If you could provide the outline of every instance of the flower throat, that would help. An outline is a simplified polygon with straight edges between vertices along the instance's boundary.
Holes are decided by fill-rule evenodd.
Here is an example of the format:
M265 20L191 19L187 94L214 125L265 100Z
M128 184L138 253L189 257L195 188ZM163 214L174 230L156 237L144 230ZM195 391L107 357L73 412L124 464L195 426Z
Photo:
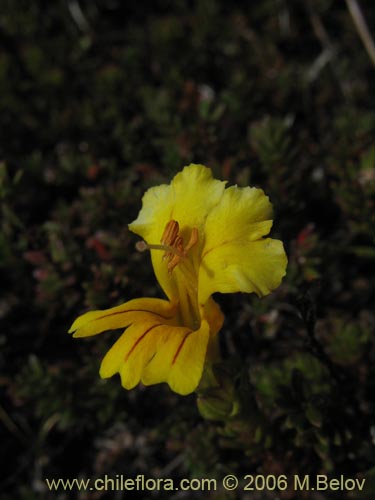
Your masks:
M180 263L182 259L186 258L190 249L195 246L198 241L198 230L194 227L191 232L189 240L185 248L184 244L183 237L180 233L179 223L175 220L172 219L167 223L160 241L162 244L148 244L143 241L137 243L136 246L137 250L142 251L147 249L152 250L161 250L165 252L163 258L167 263L168 272L171 274L174 268Z
M173 280L178 291L179 303L179 312L182 323L194 329L198 328L200 324L200 316L197 297L198 276L192 259L188 257L189 252L198 242L198 229L194 227L191 231L190 237L185 247L183 237L180 233L179 223L172 219L166 225L159 244L149 244L143 241L137 243L136 247L139 251L150 250L159 250L164 251L163 259L166 263L168 273ZM172 276L172 272L176 267L178 272Z

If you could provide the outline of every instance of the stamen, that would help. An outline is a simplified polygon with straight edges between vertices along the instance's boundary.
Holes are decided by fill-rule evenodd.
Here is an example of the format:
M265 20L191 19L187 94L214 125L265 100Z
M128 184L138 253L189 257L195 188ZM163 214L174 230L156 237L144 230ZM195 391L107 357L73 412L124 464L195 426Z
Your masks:
M187 253L198 241L198 229L194 227L193 226L189 241L185 249L185 253Z
M170 220L166 226L161 239L161 244L148 244L143 241L137 242L136 249L141 252L147 249L152 250L161 250L165 252L162 260L167 260L167 266L169 274L171 274L174 268L180 263L181 259L185 258L188 252L198 241L198 232L197 228L192 228L192 229L188 243L186 247L184 247L183 237L179 233L179 226L178 222L174 220Z
M179 224L178 222L174 220L170 220L167 224L165 228L161 239L161 243L170 246L175 246L176 238L178 238L179 234Z

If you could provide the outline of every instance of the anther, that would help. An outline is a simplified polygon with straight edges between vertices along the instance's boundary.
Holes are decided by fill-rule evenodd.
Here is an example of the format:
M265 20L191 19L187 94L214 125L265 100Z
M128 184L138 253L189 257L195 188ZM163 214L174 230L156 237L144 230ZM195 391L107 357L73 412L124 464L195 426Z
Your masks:
M178 222L174 220L170 220L167 224L165 228L161 239L161 243L170 246L175 246L176 239L178 238L179 234L179 224Z
M143 241L137 243L136 247L138 251L143 251L147 249L161 250L165 252L162 259L167 261L167 268L170 275L174 268L180 263L181 259L185 258L188 252L198 241L198 231L196 227L192 229L189 240L185 248L183 238L179 233L179 226L178 222L174 220L170 220L165 227L161 240L161 244L148 244Z

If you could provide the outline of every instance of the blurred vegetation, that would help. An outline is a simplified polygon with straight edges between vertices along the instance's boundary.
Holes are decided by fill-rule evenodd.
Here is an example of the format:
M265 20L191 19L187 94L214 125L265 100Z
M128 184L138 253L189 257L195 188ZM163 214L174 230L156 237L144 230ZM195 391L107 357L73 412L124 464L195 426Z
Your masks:
M48 492L43 478L145 475L149 477L222 477L226 474L322 474L368 477L367 499L374 465L374 321L370 272L375 256L373 241L375 179L374 114L371 108L371 62L344 2L329 0L268 0L260 2L225 2L221 0L139 2L115 0L2 1L0 17L0 297L1 499L124 498L120 494ZM105 308L139 296L161 296L148 256L135 252L136 237L127 231L127 224L137 216L143 191L152 185L167 181L189 162L205 163L220 177L236 184L261 186L270 197L276 210L273 236L284 240L289 258L288 274L279 290L264 299L243 295L217 296L227 319L220 334L224 364L216 368L225 394L238 395L244 406L235 409L223 399L220 419L204 420L197 409L195 396L179 397L162 385L125 392L116 378L102 382L98 375L100 360L116 336L112 333L77 343L66 334L73 319L88 308ZM236 492L191 493L189 498L235 499ZM375 23L371 0L359 1L369 27ZM355 494L325 491L324 498L360 498ZM133 498L164 498L166 493L137 493ZM290 489L276 495L282 499L302 498ZM276 492L263 492L250 498L275 499ZM184 498L176 491L167 498ZM303 498L319 498L310 491Z

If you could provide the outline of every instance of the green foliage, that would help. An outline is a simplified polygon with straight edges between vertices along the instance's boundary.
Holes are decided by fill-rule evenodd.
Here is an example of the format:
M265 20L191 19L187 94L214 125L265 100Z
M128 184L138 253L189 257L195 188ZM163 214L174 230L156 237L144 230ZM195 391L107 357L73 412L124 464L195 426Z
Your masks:
M332 333L328 341L327 348L334 360L338 363L348 365L358 362L364 355L367 350L372 348L371 343L372 339L371 330L366 326L359 323L361 322L348 322L341 319L337 318L332 328Z
M368 489L360 498L371 498L373 475L374 322L370 274L374 258L374 115L369 108L371 62L344 2L280 0L240 3L219 0L134 2L110 1L49 2L3 1L0 23L0 302L1 424L2 498L95 498L90 494L48 493L44 477L87 477L143 474L147 477L222 477L226 474L329 474L368 478ZM136 238L126 228L139 211L143 192L152 185L168 182L173 174L192 161L211 166L216 176L239 186L252 185L263 188L275 206L273 236L284 240L289 259L287 275L278 291L262 299L246 295L218 297L227 320L219 336L224 359L211 372L210 384L202 385L197 406L194 396L180 398L162 386L123 391L117 378L104 381L97 375L101 358L118 336L114 332L78 342L66 334L74 318L84 310L109 307L139 296L161 296L148 256L135 251ZM359 1L368 26L374 25L374 12L368 0ZM205 499L236 499L236 493L219 491L205 494ZM288 490L282 498L299 498L298 492ZM145 498L164 498L163 492L154 492ZM191 492L191 498L202 498L201 492ZM334 498L334 492L325 492L325 498Z

